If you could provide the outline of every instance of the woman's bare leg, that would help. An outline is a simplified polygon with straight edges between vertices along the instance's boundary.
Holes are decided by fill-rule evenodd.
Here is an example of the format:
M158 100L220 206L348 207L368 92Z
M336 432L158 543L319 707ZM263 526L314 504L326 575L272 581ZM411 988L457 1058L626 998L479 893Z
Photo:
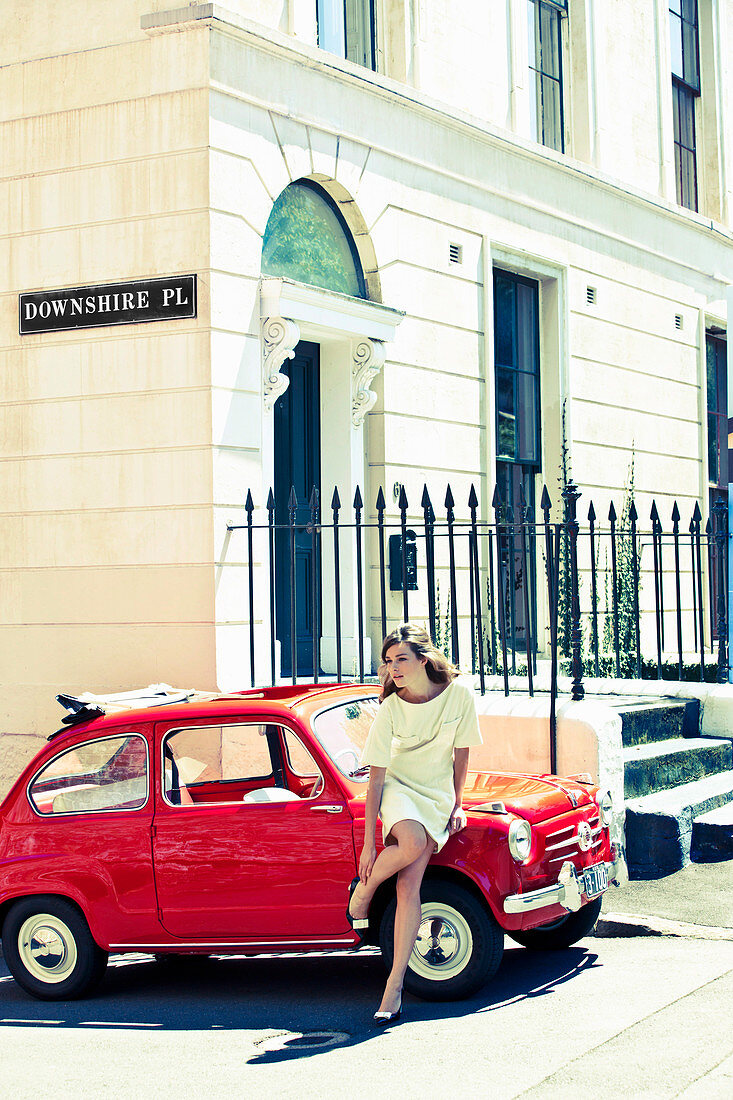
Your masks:
M422 856L427 840L426 831L420 823L414 820L406 819L395 824L390 832L395 842L388 845L379 853L366 883L360 882L353 895L350 904L350 914L356 919L365 917L374 894L380 884Z
M386 985L379 1011L394 1012L400 1008L404 977L416 939L421 920L420 888L426 867L435 849L435 842L425 834L425 843L423 851L418 858L398 872L396 889L397 901L394 930L394 950L393 963Z

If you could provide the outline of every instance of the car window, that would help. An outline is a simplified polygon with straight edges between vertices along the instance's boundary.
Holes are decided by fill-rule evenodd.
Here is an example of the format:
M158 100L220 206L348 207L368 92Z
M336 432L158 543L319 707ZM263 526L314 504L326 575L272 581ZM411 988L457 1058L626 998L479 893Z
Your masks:
M299 793L301 797L314 797L323 790L323 779L320 767L308 750L291 730L284 728L283 732L288 766L295 782L304 781L299 783Z
M99 739L78 745L58 755L36 775L29 785L28 794L31 803L38 813L45 815L116 810L133 810L144 806L148 795L148 757L146 740L139 734L125 734L115 737Z
M367 782L368 770L360 767L361 753L370 729L378 710L379 705L376 697L358 697L322 711L314 716L311 723L313 731L320 744L343 774L352 779Z
M244 795L257 786L274 785L275 780L268 736L273 727L262 724L233 724L182 728L169 733L163 743L164 794L171 804L214 803L225 801L241 801Z

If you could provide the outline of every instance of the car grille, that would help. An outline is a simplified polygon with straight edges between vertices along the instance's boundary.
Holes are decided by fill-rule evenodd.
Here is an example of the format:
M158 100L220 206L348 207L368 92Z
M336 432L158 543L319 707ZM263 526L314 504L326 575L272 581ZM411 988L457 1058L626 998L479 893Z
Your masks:
M545 857L542 862L549 865L558 865L565 861L579 856L590 857L601 847L603 840L599 811L596 807L588 807L586 811L577 811L572 815L572 820L561 825L562 818L548 824L548 828L544 835L544 847ZM590 849L586 852L581 852L578 843L578 827L581 821L587 821L591 828L592 842Z

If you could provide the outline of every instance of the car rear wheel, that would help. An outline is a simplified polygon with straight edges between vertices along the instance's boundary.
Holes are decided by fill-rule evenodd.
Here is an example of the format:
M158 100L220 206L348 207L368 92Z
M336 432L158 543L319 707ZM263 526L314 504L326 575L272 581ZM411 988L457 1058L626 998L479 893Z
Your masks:
M569 913L552 924L525 931L506 932L511 938L525 947L535 950L553 950L566 948L591 934L595 928L601 909L602 897L598 897L573 913Z
M96 985L104 975L108 956L95 942L84 917L70 902L51 896L39 896L18 901L9 912L4 922L2 938L5 961L13 977L26 992L41 1000L66 1000L80 997Z
M454 883L434 881L424 883L421 890L422 920L405 977L404 989L424 999L438 1001L456 1000L470 996L495 974L500 964L503 951L503 933L485 905L466 889ZM396 903L394 897L385 911L380 928L380 944L385 965L392 968Z

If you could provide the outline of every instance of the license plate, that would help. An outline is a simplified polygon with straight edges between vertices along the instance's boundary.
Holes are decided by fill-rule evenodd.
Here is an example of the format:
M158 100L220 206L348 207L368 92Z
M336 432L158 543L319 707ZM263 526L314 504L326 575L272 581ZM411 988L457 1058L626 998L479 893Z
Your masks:
M585 869L583 873L584 885L584 890L588 898L594 897L606 890L608 887L608 873L605 864L599 864Z

